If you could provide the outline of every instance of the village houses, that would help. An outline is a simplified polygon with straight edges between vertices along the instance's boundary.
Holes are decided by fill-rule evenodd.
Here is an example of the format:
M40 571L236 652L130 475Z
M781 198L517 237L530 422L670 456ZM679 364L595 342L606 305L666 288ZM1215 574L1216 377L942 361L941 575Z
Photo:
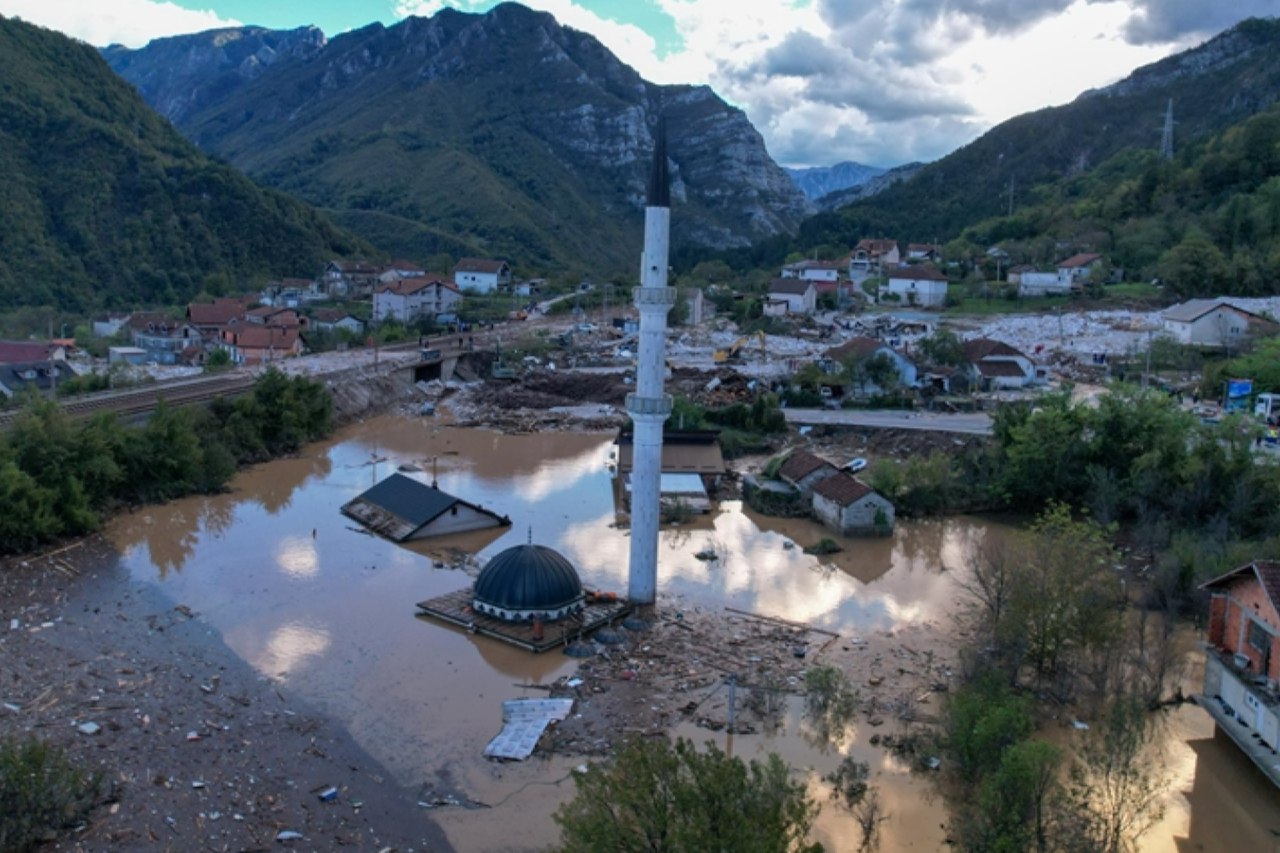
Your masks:
M438 320L452 319L462 301L462 297L456 285L437 276L423 276L418 278L400 279L380 285L374 293L373 304L373 318L375 322L385 322L391 320L407 323L422 317Z
M1166 309L1163 315L1163 329L1179 344L1224 349L1238 347L1252 336L1260 334L1275 334L1278 325L1270 319L1238 307L1224 300L1206 299L1194 299Z
M835 372L840 370L844 364L851 362L862 363L882 355L893 364L897 377L896 381L899 386L909 388L916 387L918 383L918 369L916 364L903 353L892 347L883 340L864 336L857 336L847 340L825 352L823 366L828 372ZM880 388L870 377L864 375L856 380L858 391L864 395L877 394L889 389Z
M839 268L836 262L817 260L804 260L784 265L781 270L781 278L804 279L819 282L836 282L839 277Z
M917 307L940 308L945 305L947 293L948 280L944 273L924 264L897 268L889 273L887 281L881 291L881 299L887 294L894 294L903 304Z
M965 371L971 387L979 390L988 391L1023 388L1032 383L1037 376L1035 363L1028 356L1007 343L987 338L965 340L962 345Z
M462 258L454 268L454 280L458 289L473 291L483 294L505 289L510 286L512 278L510 266L504 261L474 258Z
M870 275L880 274L889 269L895 268L901 264L901 254L896 241L889 239L880 239L868 238L859 241L850 257L850 279L861 280Z
M785 304L784 313L811 314L816 310L817 298L817 290L813 281L799 278L776 278L771 281L768 293L768 301L776 304L781 303Z

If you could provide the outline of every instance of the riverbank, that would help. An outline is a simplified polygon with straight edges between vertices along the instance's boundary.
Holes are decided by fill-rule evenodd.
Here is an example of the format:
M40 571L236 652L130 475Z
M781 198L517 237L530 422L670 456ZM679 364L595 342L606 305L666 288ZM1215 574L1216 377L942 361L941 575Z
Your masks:
M290 690L259 676L200 619L199 602L172 602L156 587L130 579L113 548L100 536L93 536L44 556L31 556L0 562L0 738L34 737L64 749L76 764L103 775L103 803L81 827L50 844L52 850L243 850L272 848L282 838L304 849L451 850L442 832L416 803L415 792L403 789L335 723L290 695Z

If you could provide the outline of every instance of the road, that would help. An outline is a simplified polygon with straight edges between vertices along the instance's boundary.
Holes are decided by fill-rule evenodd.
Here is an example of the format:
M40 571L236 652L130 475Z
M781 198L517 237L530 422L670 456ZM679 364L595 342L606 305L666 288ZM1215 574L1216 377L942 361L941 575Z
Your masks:
M992 418L983 413L944 414L880 410L873 411L845 409L784 409L788 423L799 425L841 425L958 433L976 435L991 435Z

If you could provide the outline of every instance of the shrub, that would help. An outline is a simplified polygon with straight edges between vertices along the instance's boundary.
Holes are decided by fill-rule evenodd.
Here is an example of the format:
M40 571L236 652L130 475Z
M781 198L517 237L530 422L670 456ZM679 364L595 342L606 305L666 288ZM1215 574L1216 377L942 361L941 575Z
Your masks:
M57 831L78 824L92 808L101 785L101 778L74 767L60 750L33 739L24 742L0 741L0 821L0 851L17 853L34 849L40 843L51 839Z

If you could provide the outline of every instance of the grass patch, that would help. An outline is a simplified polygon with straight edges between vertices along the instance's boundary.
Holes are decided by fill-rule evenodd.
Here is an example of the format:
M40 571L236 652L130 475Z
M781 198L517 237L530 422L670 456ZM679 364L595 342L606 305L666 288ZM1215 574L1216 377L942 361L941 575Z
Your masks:
M15 853L34 849L38 844L54 839L58 831L77 825L92 809L101 786L101 777L73 766L62 751L34 739L21 742L0 740L0 851Z

